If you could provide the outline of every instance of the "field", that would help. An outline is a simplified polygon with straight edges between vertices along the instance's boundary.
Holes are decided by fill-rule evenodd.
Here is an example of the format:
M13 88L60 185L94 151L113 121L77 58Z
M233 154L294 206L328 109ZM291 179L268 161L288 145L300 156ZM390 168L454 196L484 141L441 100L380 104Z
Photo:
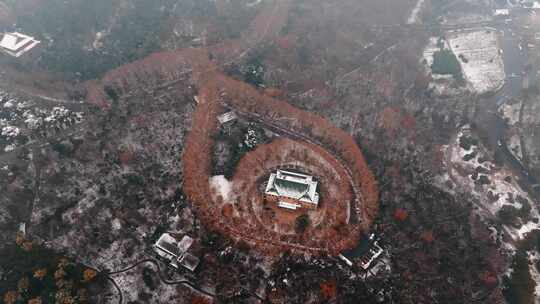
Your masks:
M501 54L499 54L499 49L496 30L492 29L484 28L460 32L452 32L447 35L447 38L450 48L455 55L460 58L460 62L465 79L469 82L475 92L481 94L497 89L503 85L505 76L504 70L504 66Z

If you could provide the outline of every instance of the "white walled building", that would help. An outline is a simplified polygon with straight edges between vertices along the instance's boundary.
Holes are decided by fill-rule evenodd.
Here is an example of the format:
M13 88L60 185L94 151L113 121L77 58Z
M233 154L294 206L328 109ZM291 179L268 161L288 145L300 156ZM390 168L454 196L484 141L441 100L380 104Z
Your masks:
M38 45L41 41L36 40L32 37L16 32L10 33L4 33L0 41L0 51L4 52L4 53L17 58L25 54Z
M284 208L294 210L303 207L309 209L314 209L318 207L319 199L319 195L317 192L317 187L318 183L312 176L300 173L278 169L276 173L271 173L265 192L267 199L273 200L277 200L278 206Z
M191 271L195 270L199 263L199 258L193 255L188 252L190 248L194 241L191 237L184 235L180 242L174 237L168 233L163 233L153 246L156 253L163 258L168 261L171 266L177 269L181 266Z

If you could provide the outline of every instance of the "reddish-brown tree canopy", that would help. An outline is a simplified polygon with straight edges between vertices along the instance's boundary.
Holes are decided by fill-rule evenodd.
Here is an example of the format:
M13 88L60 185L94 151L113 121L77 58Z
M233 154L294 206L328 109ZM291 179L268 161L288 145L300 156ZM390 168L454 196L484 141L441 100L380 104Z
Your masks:
M279 251L285 248L302 251L314 251L319 254L324 253L336 254L340 251L354 246L357 240L359 229L368 230L378 211L378 190L372 173L368 167L361 152L352 137L326 120L309 112L298 109L285 102L260 93L256 88L221 74L213 64L199 54L190 54L196 57L197 64L193 72L193 80L199 84L199 104L194 116L192 130L187 139L183 159L185 178L184 191L197 207L198 216L212 229L217 230L232 237L245 240L266 251ZM290 132L302 137L312 148L320 153L333 156L335 165L343 168L343 173L349 181L355 201L353 205L360 217L358 223L337 225L333 229L337 238L329 238L328 243L318 249L310 246L304 246L297 242L292 243L283 241L269 232L261 236L260 227L235 218L228 222L223 218L223 209L216 210L208 198L212 197L209 183L211 160L211 151L213 144L212 136L217 130L216 116L221 109L221 102L225 102L242 114L254 116L263 123L275 128L282 129L285 133ZM254 162L265 162L264 157L260 157Z
M223 213L230 213L229 208L213 208L212 195L209 183L211 168L211 154L213 147L213 137L218 127L216 117L223 110L221 103L225 102L242 114L253 116L271 127L281 129L285 133L295 134L303 141L310 144L313 150L322 155L331 155L335 166L340 167L347 180L354 199L352 205L359 217L354 225L343 223L332 228L336 236L349 236L336 243L334 238L329 238L334 243L320 247L317 253L329 253L333 254L355 245L358 230L368 230L378 211L378 189L372 173L369 169L360 150L351 136L324 119L312 113L295 108L288 103L271 97L281 94L264 94L247 84L224 75L210 59L207 51L203 49L185 49L180 51L157 53L109 72L99 81L89 82L89 90L88 101L102 105L106 97L103 89L105 85L113 87L121 95L128 92L143 79L178 78L179 70L187 71L199 89L199 103L193 115L192 128L185 142L186 148L182 157L184 168L184 190L188 197L194 204L197 214L208 227L231 237L253 243L259 248L276 250L289 249L309 252L310 248L297 244L293 246L274 237L263 241L265 236L255 239L245 236L261 234L257 227L247 225L242 221L236 219L228 223L223 223ZM144 77L155 74L166 75L163 77Z

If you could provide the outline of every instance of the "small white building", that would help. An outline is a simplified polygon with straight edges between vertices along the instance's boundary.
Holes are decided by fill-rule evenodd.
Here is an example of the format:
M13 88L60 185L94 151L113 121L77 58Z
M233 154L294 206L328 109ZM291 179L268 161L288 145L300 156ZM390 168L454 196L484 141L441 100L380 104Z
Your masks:
M21 33L15 32L10 33L4 33L0 42L0 51L4 52L4 53L17 58L23 55L31 50L38 45L41 41L36 40L32 37Z
M21 236L26 236L26 223L24 222L20 222L19 225L19 232L23 235Z
M227 112L218 116L217 118L220 124L223 125L228 124L234 122L237 118L237 116L235 112L234 111L231 111Z
M191 271L195 270L199 263L199 258L193 255L188 252L192 245L194 240L190 237L186 235L179 241L169 233L164 233L156 242L153 247L155 252L164 259L168 261L171 266L177 269L181 266Z
M266 188L265 193L270 201L274 200L277 201L278 206L286 209L295 210L302 207L309 209L315 209L318 207L319 199L319 195L317 191L318 182L311 176L306 174L278 169L276 173L272 173L269 178Z
M510 13L509 9L495 9L493 15L497 17L506 17L510 15Z

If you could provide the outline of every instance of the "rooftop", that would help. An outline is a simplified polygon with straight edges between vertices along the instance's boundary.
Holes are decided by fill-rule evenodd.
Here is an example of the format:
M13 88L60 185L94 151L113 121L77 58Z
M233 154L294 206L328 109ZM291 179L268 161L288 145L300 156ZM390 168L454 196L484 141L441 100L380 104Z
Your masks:
M198 265L199 263L199 258L191 254L187 253L185 253L182 257L178 259L180 263L180 265L191 271L194 271Z
M157 254L163 258L169 261L170 265L177 269L179 265L192 271L196 268L199 263L199 258L193 255L188 252L192 245L194 241L190 236L184 235L182 239L179 241L169 233L163 233L154 245L154 249Z
M165 251L170 254L173 255L178 255L179 251L178 244L178 242L171 234L167 233L163 233L156 243L155 246L161 250Z
M314 180L312 176L305 174L291 171L281 170L277 170L277 172L271 174L265 192L267 194L284 197L295 199L303 202L317 205L319 201L319 196L317 192L317 186L318 182Z
M511 12L507 9L496 9L494 12L494 16L508 16L510 13Z
M231 111L226 113L225 113L218 116L217 118L221 125L235 120L237 119L237 116L235 112Z
M19 57L26 53L40 43L40 41L36 40L32 37L21 33L15 32L10 33L5 33L0 41L0 50L14 57Z

